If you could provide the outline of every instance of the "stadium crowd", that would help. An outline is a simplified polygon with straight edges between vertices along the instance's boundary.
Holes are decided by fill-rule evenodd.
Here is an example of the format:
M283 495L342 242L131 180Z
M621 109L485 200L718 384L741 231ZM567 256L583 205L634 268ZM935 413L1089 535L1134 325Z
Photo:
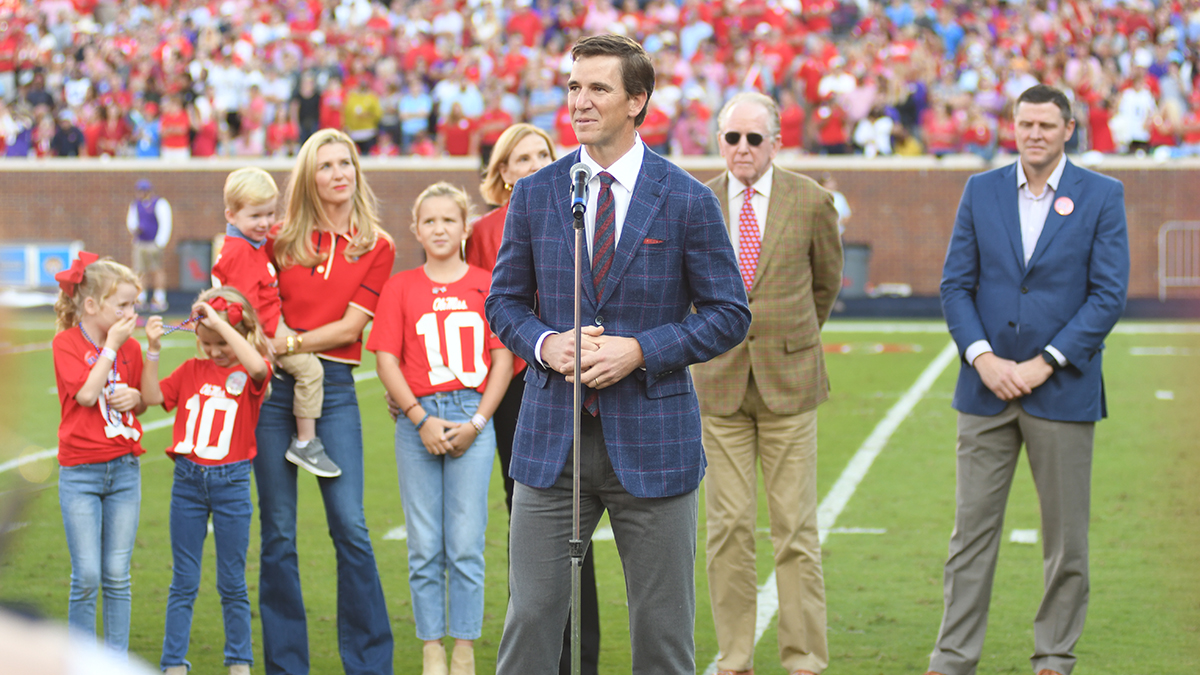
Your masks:
M8 157L83 156L163 157L290 156L317 129L344 129L368 155L487 156L500 133L514 122L527 121L545 130L564 148L576 145L567 114L565 88L572 44L582 35L612 31L636 37L653 56L659 77L640 136L659 153L698 155L713 153L714 111L738 91L755 90L774 96L781 106L784 151L875 156L1015 153L1011 102L1036 82L1064 88L1073 98L1078 130L1068 145L1069 152L1134 153L1173 158L1200 153L1200 0L1028 0L1024 2L928 0L497 0L196 0L0 0L0 149Z

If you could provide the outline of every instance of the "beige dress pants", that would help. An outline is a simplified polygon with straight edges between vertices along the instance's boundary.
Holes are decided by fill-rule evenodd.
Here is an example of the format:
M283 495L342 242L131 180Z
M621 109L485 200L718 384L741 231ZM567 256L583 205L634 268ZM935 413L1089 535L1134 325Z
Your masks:
M706 416L702 417L708 467L705 480L707 531L707 574L719 650L718 667L723 670L749 670L753 665L757 588L755 557L757 501L756 463L761 460L768 503L779 600L778 640L781 663L790 672L801 668L820 674L828 664L825 596L817 520L816 467L817 463L816 410L793 415L776 415L767 408L751 376L744 402L737 412L726 417Z

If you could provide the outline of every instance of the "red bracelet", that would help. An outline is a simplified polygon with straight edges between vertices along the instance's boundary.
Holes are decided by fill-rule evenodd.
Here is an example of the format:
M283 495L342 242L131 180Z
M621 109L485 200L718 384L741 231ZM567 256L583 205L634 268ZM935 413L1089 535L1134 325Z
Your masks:
M403 414L407 417L408 412L419 405L419 400L418 400L403 410Z

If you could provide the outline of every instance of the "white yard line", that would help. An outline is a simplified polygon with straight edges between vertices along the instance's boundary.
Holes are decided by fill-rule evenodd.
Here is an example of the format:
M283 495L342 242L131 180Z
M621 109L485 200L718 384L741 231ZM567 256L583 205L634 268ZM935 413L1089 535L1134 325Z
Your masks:
M4 473L10 471L26 464L46 459L56 458L58 449L59 448L55 447L19 457L0 464L0 473ZM143 432L148 432L167 427L172 425L174 421L174 417L170 416L143 424Z
M822 333L870 333L901 334L905 333L944 334L948 332L943 321L932 319L925 321L883 321L830 319L824 326ZM1129 321L1118 323L1112 332L1116 334L1139 335L1166 334L1200 334L1200 322L1169 322Z
M0 356L10 355L34 352L46 351L50 350L52 346L52 342L43 342L39 343L26 343L13 345L8 343L0 344ZM162 348L170 348L193 347L197 343L193 340L167 338L162 341Z
M0 464L0 474L10 471L26 464L56 457L58 448L55 447L19 457ZM143 424L143 433L167 427L173 424L174 416L170 416ZM357 383L377 378L376 372L373 370L356 373L353 380Z
M839 516L868 472L873 462L882 451L893 434L912 411L946 368L958 358L957 348L951 341L925 369L916 381L886 415L862 444L829 492L818 507L818 523L820 543L824 543ZM767 580L760 588L757 598L757 611L755 633L756 645L773 620L778 608L778 595L775 575L773 571ZM715 657L704 671L704 675L714 675L717 671L717 661Z

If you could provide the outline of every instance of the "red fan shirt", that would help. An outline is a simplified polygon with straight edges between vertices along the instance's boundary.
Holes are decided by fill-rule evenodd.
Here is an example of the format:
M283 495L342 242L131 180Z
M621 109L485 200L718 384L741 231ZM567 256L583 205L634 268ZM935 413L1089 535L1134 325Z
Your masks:
M212 466L253 459L256 455L256 428L261 407L268 389L270 374L261 381L255 381L241 364L224 369L207 359L192 358L186 361L160 383L164 399L163 406L168 412L178 407L173 428L173 441L165 452L174 457L184 457L198 464Z
M227 231L222 247L212 270L213 286L231 286L241 292L250 302L267 337L274 339L281 313L281 306L276 269L269 256L264 241L257 244L248 239L231 227Z
M352 260L346 260L345 251L350 242L350 234L335 235L317 230L312 235L314 248L321 259L314 268L297 265L282 267L274 256L273 240L268 239L267 251L278 271L279 288L282 310L290 327L299 333L314 329L343 318L349 305L373 317L383 288L391 272L395 257L394 244L380 236L371 250ZM362 341L360 337L348 345L320 352L319 356L327 360L358 365L361 360Z
M646 145L653 147L665 145L668 141L672 123L671 117L663 110L656 105L650 106L642 125L638 129L639 136Z
M190 138L190 122L186 112L182 111L174 114L164 114L160 120L161 128L161 147L166 148L178 149L189 147Z
M121 413L110 411L104 395L91 407L82 407L75 398L87 379L98 357L97 351L83 335L78 325L56 335L52 342L52 349L58 394L63 416L58 431L58 458L60 466L103 463L131 453L137 456L145 453L140 443L142 428L132 411ZM125 342L117 352L116 368L105 388L140 387L143 365L140 344L131 338Z
M494 270L502 238L509 204L505 204L479 218L473 225L472 232L466 242L465 257L469 264L490 272ZM526 362L514 355L513 372L515 377L525 369Z
M462 118L455 122L447 121L442 124L439 130L443 139L443 147L447 155L454 156L466 156L470 154L471 136L475 133L476 121L469 118Z
M805 119L805 113L802 107L797 103L787 107L781 112L780 125L780 135L782 147L794 149L802 148L803 142L803 134Z
M484 303L490 288L491 274L482 269L470 265L466 274L458 281L447 284L434 283L420 267L395 274L385 285L367 347L370 351L391 353L399 359L402 373L415 396L421 397L436 393L471 388L484 392L491 363L490 350L504 347L485 320Z
M210 121L199 126L196 130L196 135L193 141L192 148L192 157L210 157L215 155L219 135L218 124L214 121Z
M557 134L558 145L562 147L574 147L579 145L578 141L571 122L571 118L569 110L567 106L563 105L556 114L554 126Z
M848 138L845 121L846 117L844 110L838 105L831 105L827 104L819 107L816 111L816 123L819 142L824 145L835 145L847 143Z
M503 133L513 122L512 116L500 107L484 111L478 120L475 131L480 134L480 143L484 145L495 145Z

